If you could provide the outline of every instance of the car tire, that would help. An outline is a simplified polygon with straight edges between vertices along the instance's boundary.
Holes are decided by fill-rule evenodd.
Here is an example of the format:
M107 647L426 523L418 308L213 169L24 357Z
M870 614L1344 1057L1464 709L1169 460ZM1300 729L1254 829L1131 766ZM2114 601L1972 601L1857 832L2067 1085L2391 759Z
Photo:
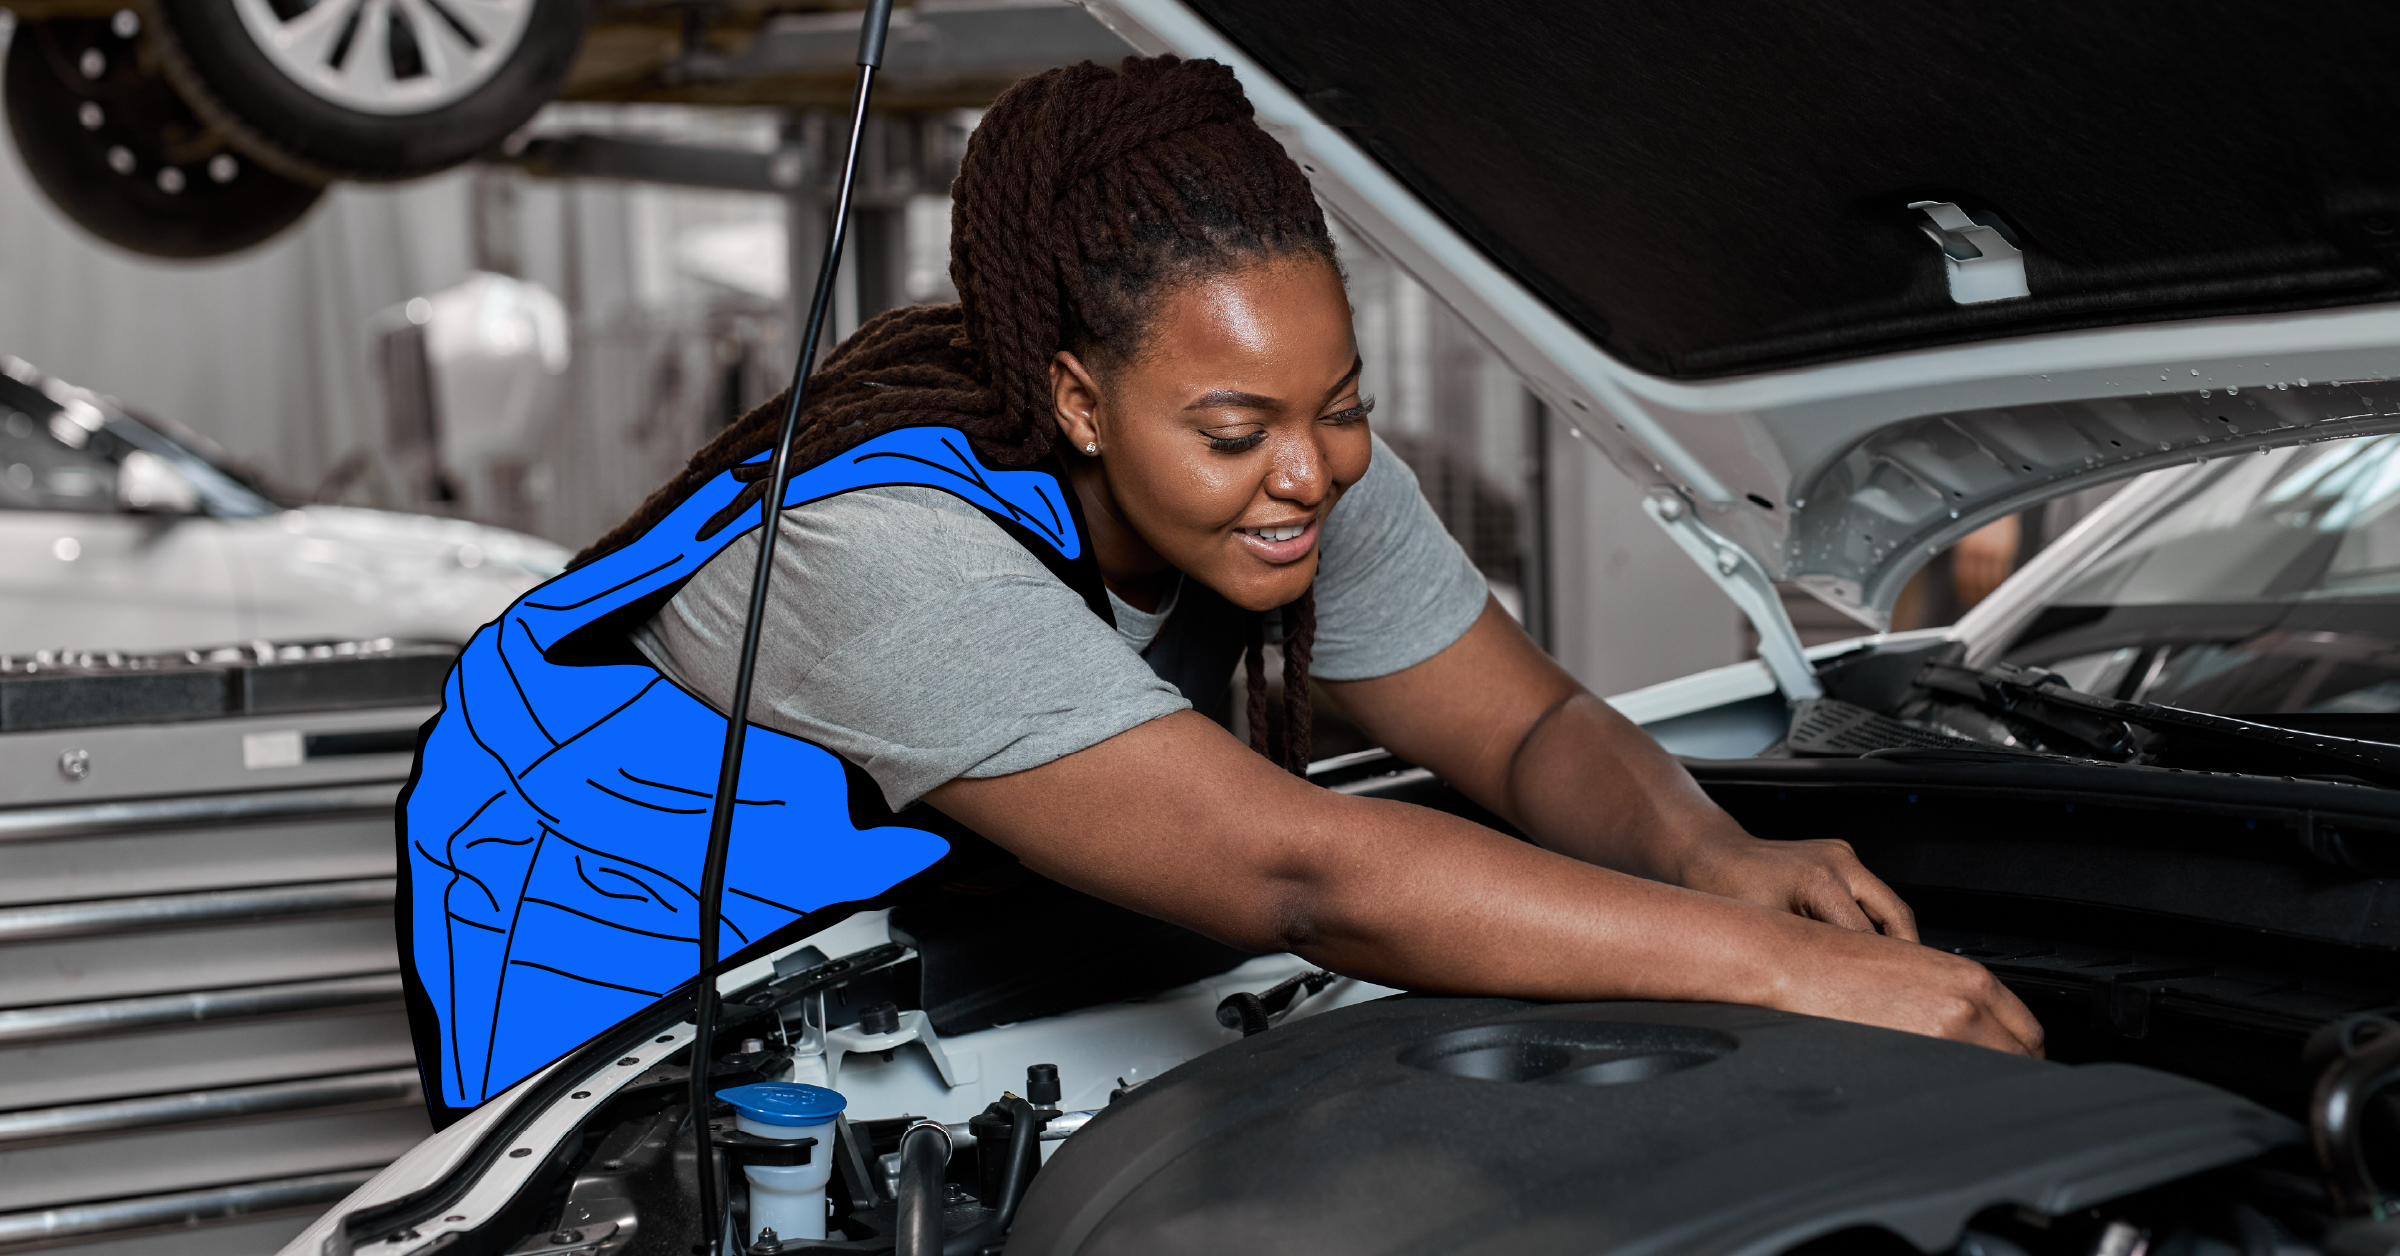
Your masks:
M236 152L204 123L141 52L139 22L128 13L113 19L57 19L19 22L8 46L4 89L0 89L12 138L30 175L52 203L71 220L103 240L146 255L180 259L213 257L246 249L278 234L304 216L321 195L320 186L281 175Z
M557 93L579 48L592 0L152 0L160 49L168 72L195 108L257 157L299 177L389 180L420 176L448 168L496 145Z

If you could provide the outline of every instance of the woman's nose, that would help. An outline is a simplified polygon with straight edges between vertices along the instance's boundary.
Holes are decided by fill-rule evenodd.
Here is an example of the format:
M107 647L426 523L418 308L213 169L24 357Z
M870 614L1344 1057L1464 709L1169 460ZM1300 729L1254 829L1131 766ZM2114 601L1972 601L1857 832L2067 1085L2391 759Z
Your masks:
M1326 494L1328 482L1324 452L1318 445L1312 423L1311 431L1286 437L1277 441L1276 452L1266 485L1269 495L1305 507L1314 507Z

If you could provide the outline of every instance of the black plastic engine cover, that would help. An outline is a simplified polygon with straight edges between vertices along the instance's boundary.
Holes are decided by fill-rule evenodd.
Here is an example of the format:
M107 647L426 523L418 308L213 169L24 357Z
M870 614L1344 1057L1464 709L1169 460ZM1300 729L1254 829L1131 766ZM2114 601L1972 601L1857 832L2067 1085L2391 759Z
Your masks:
M1972 1214L2003 1202L2058 1214L2258 1154L2299 1137L2292 1122L2235 1095L2164 1073L2124 1065L2062 1066L1887 1030L1737 1006L1648 1003L1537 1005L1506 1000L1398 997L1323 1014L1214 1051L1128 1094L1065 1143L1033 1183L1007 1248L1011 1256L1202 1253L1769 1253L1850 1226L1882 1226L1930 1252L1951 1246Z

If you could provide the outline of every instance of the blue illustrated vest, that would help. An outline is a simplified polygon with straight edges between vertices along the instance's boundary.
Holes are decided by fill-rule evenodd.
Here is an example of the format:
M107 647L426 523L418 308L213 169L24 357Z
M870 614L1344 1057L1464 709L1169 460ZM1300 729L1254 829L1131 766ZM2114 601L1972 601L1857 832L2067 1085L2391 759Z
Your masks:
M754 506L706 539L699 536L747 485L730 471L715 477L635 542L528 592L473 637L454 665L400 805L400 939L406 996L432 1114L443 1125L688 983L697 971L696 899L725 727L722 715L650 666L625 643L625 632L648 617L710 558L760 524ZM1007 856L926 806L894 816L869 778L823 747L755 725L748 734L732 830L719 947L727 965L744 962L903 892ZM1109 616L1067 486L1049 470L992 471L955 429L919 426L879 435L793 477L784 508L871 486L919 486L950 492L986 512L1104 615Z

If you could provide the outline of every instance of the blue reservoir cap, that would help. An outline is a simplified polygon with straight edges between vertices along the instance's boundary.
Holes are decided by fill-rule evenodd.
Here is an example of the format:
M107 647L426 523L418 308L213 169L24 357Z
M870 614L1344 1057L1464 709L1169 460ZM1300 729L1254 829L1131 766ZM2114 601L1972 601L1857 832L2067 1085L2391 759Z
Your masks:
M720 1090L717 1095L735 1106L740 1115L761 1123L783 1126L810 1126L832 1121L846 1108L846 1098L837 1091L807 1084L763 1082Z

